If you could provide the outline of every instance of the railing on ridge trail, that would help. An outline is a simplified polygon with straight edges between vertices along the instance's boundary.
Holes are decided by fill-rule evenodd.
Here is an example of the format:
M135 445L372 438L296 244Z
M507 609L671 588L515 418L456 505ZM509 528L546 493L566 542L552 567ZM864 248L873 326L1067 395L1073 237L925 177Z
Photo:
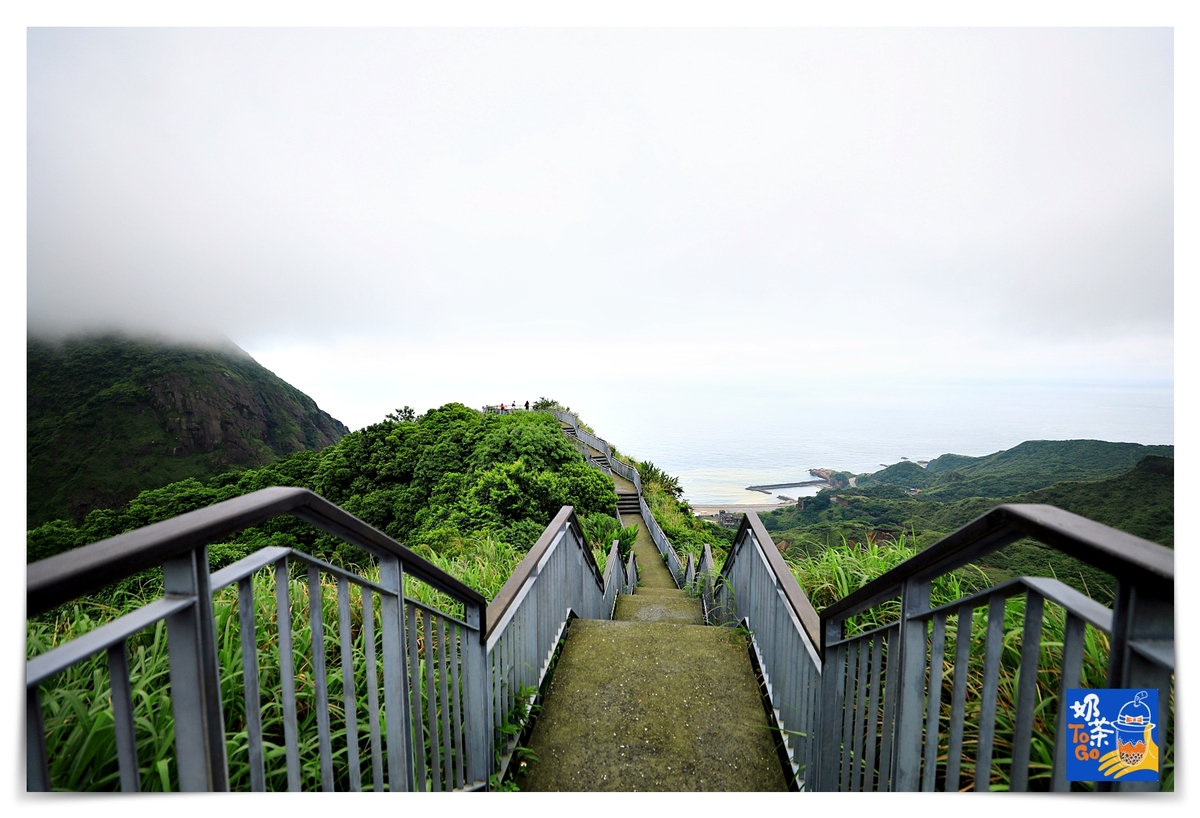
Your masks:
M639 502L643 519L653 542L666 562L672 576L678 587L685 587L686 568L679 558L677 553L651 512L643 496L639 493Z
M631 553L629 568L621 564L618 541L611 545L603 578L571 507L564 506L507 581L488 608L487 646L494 724L502 744L499 772L502 777L509 764L527 708L537 695L571 615L588 619L611 619L618 593L631 593L637 579Z
M512 743L502 729L523 688L539 686L569 615L610 619L617 595L636 584L636 563L623 564L615 541L602 578L571 507L563 508L490 606L474 590L346 511L305 489L273 487L232 499L28 565L27 614L33 617L147 569L163 567L164 596L26 661L27 790L50 790L58 773L76 763L59 741L48 754L43 689L48 694L52 729L87 697L106 699L98 657L106 654L119 782L122 791L139 791L144 773L166 777L165 767L146 767L145 728L167 680L130 671L129 641L165 623L177 786L184 791L230 790L230 758L237 755L239 789L484 790L497 769L497 744L506 762ZM214 573L208 570L207 544L287 513L365 551L378 567L378 579L343 569L292 548L268 546ZM450 600L451 614L404 595L405 577L421 581ZM56 677L87 661L97 665L83 680Z
M493 751L490 699L486 684L485 601L477 592L372 527L307 489L274 487L238 497L31 564L27 574L27 614L32 617L146 569L162 566L165 596L27 661L27 788L33 792L54 786L48 755L40 690L59 673L102 652L107 653L121 789L140 790L139 756L127 640L165 620L178 787L184 791L229 790L228 742L244 732L249 790L263 791L268 780L295 792L315 761L322 790L333 790L340 779L348 789L445 790L487 787ZM210 575L206 544L284 514L290 514L368 553L379 566L377 581L342 569L289 547L267 547ZM240 632L241 666L222 679L218 655L239 650L217 639L212 595L237 584L237 628L222 629L227 641ZM462 608L459 617L439 611L403 595L405 575L426 583ZM277 661L279 682L268 691L260 688L264 659ZM306 705L303 723L297 717L297 684ZM282 714L264 734L262 713ZM292 575L290 564L305 566L300 578ZM241 712L240 723L229 723L229 711ZM336 620L337 638L324 642ZM323 578L336 583L336 590L324 588ZM256 599L255 586L271 590ZM309 757L302 772L301 746ZM331 696L331 679L342 703ZM369 756L369 781L362 769ZM52 700L61 691L50 684Z
M1160 749L1167 748L1174 672L1173 551L1050 505L1001 505L821 612L822 655L820 790L988 790L997 777L1013 791L1025 791L1036 774L1051 791L1068 791L1065 769L1068 734L1064 702L1066 689L1080 687L1087 628L1111 636L1107 688L1158 688ZM932 581L1024 537L1030 537L1116 577L1114 611L1052 578L1020 577L931 610ZM1004 643L1017 632L1005 622L1006 612L1021 619L1019 675L1007 707L998 700ZM845 634L847 619L866 613L884 614L888 609L896 620L855 635ZM1038 693L1038 673L1057 678L1057 705L1052 724ZM1159 790L1159 782L1097 783L1097 789ZM1010 759L995 759L995 748L1011 747ZM1005 717L1003 736L997 730L998 715ZM973 781L963 776L965 768L974 767ZM983 610L986 626L973 628ZM1038 752L1031 758L1036 731ZM1043 721L1035 732L1035 715Z
M602 576L571 507L562 508L492 602L361 520L305 489L275 487L237 497L27 566L27 616L35 616L147 569L163 567L163 597L27 661L27 788L46 791L72 759L47 754L46 708L58 726L77 707L76 692L56 687L55 676L88 661L97 688L103 684L99 653L107 660L120 787L136 792L144 769L137 742L147 699L133 697L128 644L148 629L165 627L178 788L185 790L228 790L231 753L239 757L239 785L257 791L284 788L427 790L483 789L507 767L529 704L538 695L570 617L610 619L619 593L632 593L638 571L632 552L624 566L614 541ZM1067 791L1065 690L1082 686L1087 630L1110 637L1106 685L1159 690L1160 766L1168 746L1174 686L1174 563L1172 550L1047 505L1004 505L994 509L817 614L755 513L748 512L718 573L710 547L683 563L647 506L633 470L643 521L678 586L698 591L709 624L744 624L798 789L823 791L1036 788ZM931 590L938 579L1026 536L1111 574L1117 580L1113 610L1053 579L1023 576L933 608ZM215 573L208 570L207 544L288 513L362 550L378 565L378 579L345 570L292 548L269 546ZM444 612L405 595L405 577L424 583L449 600ZM1159 789L1157 782L1097 783L1097 789ZM220 596L225 625L218 634L214 595ZM1019 662L1004 650L1017 641ZM1048 694L1038 676L1056 680Z
M640 476L636 468L624 462L616 457L610 457L610 465L614 473L633 483L636 491L640 495L642 491Z
M822 674L819 650L819 618L755 513L746 513L718 576L714 578L712 552L707 546L700 565L701 595L711 624L741 624L750 632L751 646L765 685L797 789L813 789L815 765L827 747L818 747L816 736L819 703L817 694Z

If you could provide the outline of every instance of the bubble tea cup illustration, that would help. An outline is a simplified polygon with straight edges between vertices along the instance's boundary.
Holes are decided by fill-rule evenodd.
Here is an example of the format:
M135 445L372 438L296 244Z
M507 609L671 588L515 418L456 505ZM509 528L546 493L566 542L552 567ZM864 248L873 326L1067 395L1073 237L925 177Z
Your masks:
M1151 711L1145 703L1148 694L1143 691L1137 693L1132 701L1126 703L1120 710L1115 724L1118 754L1126 766L1134 767L1141 763L1147 751L1147 737L1154 726Z

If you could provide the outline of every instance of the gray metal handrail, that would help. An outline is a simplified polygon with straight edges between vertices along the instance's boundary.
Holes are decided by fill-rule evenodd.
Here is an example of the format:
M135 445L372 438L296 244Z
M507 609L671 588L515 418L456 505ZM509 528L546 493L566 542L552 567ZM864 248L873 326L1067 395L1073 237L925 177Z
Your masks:
M640 476L636 468L624 462L619 457L610 456L610 465L613 472L627 480L633 483L638 494L641 494L642 490Z
M111 676L118 763L123 791L139 789L134 723L126 644L132 635L160 621L166 621L178 780L182 791L228 790L229 784L213 593L237 583L251 790L265 789L256 615L252 581L257 572L272 568L265 580L274 579L287 781L289 790L301 789L301 777L292 640L291 561L305 566L312 651L312 683L316 709L321 789L332 790L335 782L324 637L322 576L336 580L342 672L349 668L368 687L372 788L384 790L383 749L387 756L387 787L393 790L486 788L491 768L491 701L486 687L485 600L480 594L372 527L308 490L274 487L219 503L29 565L27 577L27 608L32 616L155 565L162 565L165 596L27 662L27 786L30 791L51 789L39 687L61 670L106 651ZM215 573L208 570L207 544L287 512L370 553L378 561L379 579L374 581L290 548L267 547ZM359 719L351 685L345 685L346 761L351 790L363 787L358 741ZM406 574L432 586L462 605L462 618L450 616L403 595ZM351 628L352 585L359 588L358 606L365 657L360 664L354 649ZM379 633L382 652L383 713L378 702L374 596L379 596Z
M685 574L685 568L677 553L651 512L643 496L639 494L639 501L641 512L649 533L653 542L666 562L672 576L678 587L683 587Z
M499 771L502 778L509 764L519 735L506 735L501 729L512 712L519 718L535 700L571 616L589 619L611 619L618 593L631 591L637 576L630 578L620 561L617 541L611 546L604 576L602 576L571 506L564 506L515 570L488 608L488 629L486 638L496 739L501 745Z
M1107 686L1158 688L1160 735L1166 735L1173 670L1173 551L1063 510L1043 505L1003 505L991 511L821 612L821 762L817 777L820 790L908 790L959 789L965 746L976 746L974 789L988 790L993 762L997 700L1006 599L1024 597L1024 618L1010 770L1010 790L1026 790L1030 775L1030 752L1045 602L1052 602L1066 612L1050 788L1060 792L1070 788L1066 778L1065 690L1080 686L1086 627L1111 635ZM1113 610L1053 579L1021 577L931 610L931 581L1024 537L1036 539L1113 575L1118 583ZM973 742L963 735L967 669L972 650L971 630L976 610L987 609L979 719ZM898 599L898 619L862 634L844 635L847 619ZM943 668L948 634L955 641L944 766L939 742L943 700ZM1099 783L1099 788L1158 789L1155 782Z
M820 619L755 513L746 513L713 588L711 580L702 591L715 624L743 624L750 633L751 643L790 764L794 782L800 790L812 789L818 760L824 748L817 745L818 701L817 694L823 666L816 646ZM701 561L701 577L712 570L712 552L707 547Z

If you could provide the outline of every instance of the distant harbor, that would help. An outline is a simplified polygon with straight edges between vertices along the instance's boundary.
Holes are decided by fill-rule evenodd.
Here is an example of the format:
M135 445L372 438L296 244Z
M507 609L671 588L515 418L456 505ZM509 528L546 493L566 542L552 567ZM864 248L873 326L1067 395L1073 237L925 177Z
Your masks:
M770 495L775 490L786 488L814 486L818 485L831 486L833 482L829 479L830 471L825 469L811 469L810 474L816 479L779 483L747 486L746 490L759 492Z

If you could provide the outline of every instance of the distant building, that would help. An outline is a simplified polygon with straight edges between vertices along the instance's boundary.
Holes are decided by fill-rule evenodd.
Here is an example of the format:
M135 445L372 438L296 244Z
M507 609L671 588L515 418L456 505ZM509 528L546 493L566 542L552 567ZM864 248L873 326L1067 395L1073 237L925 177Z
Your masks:
M728 528L736 528L740 525L743 514L733 514L723 510L719 510L716 521L718 525Z

